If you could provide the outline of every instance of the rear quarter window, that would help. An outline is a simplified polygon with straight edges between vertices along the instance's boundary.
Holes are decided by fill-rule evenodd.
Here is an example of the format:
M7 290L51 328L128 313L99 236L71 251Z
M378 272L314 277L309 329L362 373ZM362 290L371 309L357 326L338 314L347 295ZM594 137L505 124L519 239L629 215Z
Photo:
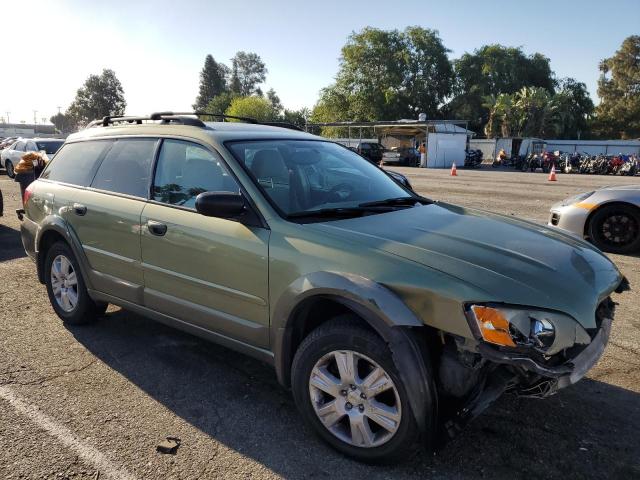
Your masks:
M151 170L157 139L118 139L106 154L90 186L101 190L144 198L148 197Z
M108 148L112 145L113 141L105 140L98 141L89 141L65 144L58 152L42 174L40 178L80 186L88 186L91 182L96 170L98 163Z

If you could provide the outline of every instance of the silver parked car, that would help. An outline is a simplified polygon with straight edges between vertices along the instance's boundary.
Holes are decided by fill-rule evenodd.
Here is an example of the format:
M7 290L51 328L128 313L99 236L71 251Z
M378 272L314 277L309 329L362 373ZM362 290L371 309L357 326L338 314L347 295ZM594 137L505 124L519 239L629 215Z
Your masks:
M15 177L14 169L22 157L29 152L44 152L50 160L64 142L64 139L46 138L37 138L27 139L21 138L0 152L0 164L6 171L7 175L11 178Z
M640 251L640 185L627 185L605 187L597 190L580 194L566 199L552 206L549 224L575 234L588 240L603 251L625 254Z

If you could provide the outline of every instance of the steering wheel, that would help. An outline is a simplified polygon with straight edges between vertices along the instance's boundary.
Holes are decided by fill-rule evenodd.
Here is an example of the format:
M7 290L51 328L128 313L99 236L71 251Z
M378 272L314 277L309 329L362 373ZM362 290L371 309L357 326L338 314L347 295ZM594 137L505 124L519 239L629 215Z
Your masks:
M327 195L327 203L337 202L342 201L347 199L351 196L354 191L354 187L350 184L346 183L341 183L331 188Z

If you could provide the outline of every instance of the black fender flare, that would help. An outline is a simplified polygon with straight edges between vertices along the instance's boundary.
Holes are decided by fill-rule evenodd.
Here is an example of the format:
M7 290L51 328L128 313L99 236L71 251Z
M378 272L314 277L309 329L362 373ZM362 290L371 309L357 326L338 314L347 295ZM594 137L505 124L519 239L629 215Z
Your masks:
M44 258L41 254L42 241L48 232L54 231L62 237L71 248L79 264L82 276L85 284L88 289L92 289L91 281L89 276L90 266L81 244L80 240L73 230L69 228L67 222L62 218L56 215L47 215L40 223L35 239L37 272L39 281L44 284Z
M437 398L434 380L424 344L418 337L414 329L426 327L396 294L384 286L361 276L351 274L330 272L316 272L302 276L292 282L279 299L273 310L271 336L271 343L274 354L274 363L279 382L285 386L289 386L291 362L295 353L292 348L293 336L297 308L307 300L316 297L328 298L342 304L352 310L373 328L389 346L400 375L407 389L411 406L419 426L424 431L430 432L434 429L437 413Z

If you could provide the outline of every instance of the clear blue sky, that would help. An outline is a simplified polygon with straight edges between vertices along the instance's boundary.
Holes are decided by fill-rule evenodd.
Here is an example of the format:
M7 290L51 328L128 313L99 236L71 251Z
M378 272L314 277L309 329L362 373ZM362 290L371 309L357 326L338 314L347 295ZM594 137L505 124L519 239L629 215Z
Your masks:
M599 61L613 54L626 36L640 33L640 0L578 1L547 0L526 2L496 0L447 2L443 1L284 1L110 0L102 2L71 0L59 1L13 0L3 4L4 54L15 52L23 67L4 69L13 62L6 56L0 82L0 117L9 111L11 121L33 121L33 110L37 110L38 121L55 113L58 106L65 110L86 77L106 67L115 70L124 87L129 114L168 109L188 110L197 93L198 76L206 54L211 53L217 60L227 63L237 50L253 51L261 55L269 70L265 90L273 86L287 108L312 107L321 88L331 83L337 71L341 47L351 32L369 26L389 29L417 25L438 30L453 59L490 42L522 47L526 53L540 52L550 58L552 68L559 77L571 76L586 83L595 103ZM30 19L30 23L14 22L13 18ZM42 27L35 26L34 21L42 21Z

